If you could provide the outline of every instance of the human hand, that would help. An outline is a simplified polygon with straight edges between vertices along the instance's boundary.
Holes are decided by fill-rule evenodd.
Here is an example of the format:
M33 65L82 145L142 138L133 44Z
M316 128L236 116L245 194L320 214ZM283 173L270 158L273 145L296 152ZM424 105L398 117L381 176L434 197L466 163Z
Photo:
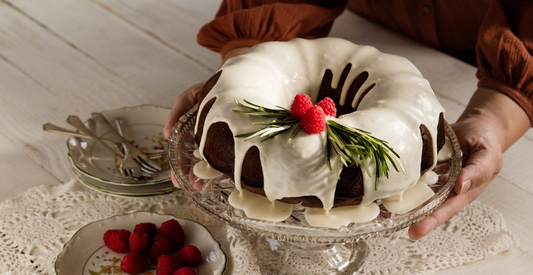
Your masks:
M409 230L409 235L411 239L415 240L419 239L460 212L465 206L473 201L478 197L501 170L503 163L503 157L501 147L497 138L494 127L488 122L471 119L471 120L458 122L451 125L457 136L463 152L463 167L459 174L455 185L454 190L444 203L429 216L420 222L411 226Z
M175 101L172 109L167 119L167 123L163 131L164 137L168 139L173 128L175 123L179 120L181 116L188 112L198 101L198 97L205 83L205 81L196 84L189 88L178 96ZM171 173L171 178L174 185L179 189L179 184L175 178L173 173Z
M198 101L198 97L205 83L205 81L198 83L189 88L178 96L175 101L172 109L167 119L167 123L163 131L164 136L167 140L170 136L171 131L175 123L179 120L181 116L188 112Z
M458 213L469 203L475 200L485 189L501 170L503 165L503 152L507 149L527 131L531 126L529 119L521 107L506 96L496 91L480 88L472 98L465 111L455 124L451 125L457 137L463 152L463 167L459 174L453 192L444 203L429 216L409 228L409 237L414 240L422 238L435 228L450 219Z

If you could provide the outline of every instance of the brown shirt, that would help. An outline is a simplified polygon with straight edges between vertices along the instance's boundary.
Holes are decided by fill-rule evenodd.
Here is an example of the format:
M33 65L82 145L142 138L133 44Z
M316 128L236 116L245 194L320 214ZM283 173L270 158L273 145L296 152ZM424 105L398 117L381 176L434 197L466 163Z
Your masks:
M533 123L533 1L525 0L349 0L296 0L224 0L214 20L203 27L198 34L198 43L222 54L232 49L239 47L251 46L266 41L282 41L300 37L309 39L327 36L333 22L348 6L354 12L424 43L478 66L478 86L497 90L507 95L522 107Z

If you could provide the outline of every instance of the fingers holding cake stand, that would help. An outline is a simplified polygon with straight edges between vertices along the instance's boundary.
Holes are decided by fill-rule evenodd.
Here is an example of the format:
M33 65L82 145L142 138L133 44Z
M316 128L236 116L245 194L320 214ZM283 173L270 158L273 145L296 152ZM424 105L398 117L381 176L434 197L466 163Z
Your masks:
M198 147L194 140L194 128L197 109L193 108L175 125L169 140L169 151L170 163L173 172L184 191L200 208L212 216L226 222L231 226L249 233L252 244L257 247L256 255L263 274L302 274L311 272L315 274L357 274L369 250L364 240L388 235L408 227L432 213L448 196L453 187L461 167L461 150L453 130L446 123L446 134L451 156L440 161L433 171L438 174L438 181L428 186L436 193L431 198L412 210L400 215L391 213L378 200L379 212L378 217L369 222L353 223L337 228L316 227L309 225L304 216L305 207L292 204L292 212L289 217L280 222L268 221L250 218L243 211L232 206L229 202L229 198L235 187L232 179L226 176L214 174L200 179L193 171L195 164L202 161L195 152Z

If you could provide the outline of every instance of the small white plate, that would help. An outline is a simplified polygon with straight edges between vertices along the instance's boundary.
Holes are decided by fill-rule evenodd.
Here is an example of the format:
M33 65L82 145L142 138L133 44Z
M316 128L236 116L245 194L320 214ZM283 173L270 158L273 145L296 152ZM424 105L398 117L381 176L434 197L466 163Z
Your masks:
M101 144L91 139L86 139L71 137L67 140L68 155L71 166L78 176L82 174L84 179L91 179L91 183L107 190L106 186L113 185L123 186L127 185L134 186L151 185L171 181L171 173L166 160L164 160L160 163L165 170L157 174L153 177L142 180L134 180L123 176L116 170L114 155L103 147ZM111 122L117 118L122 118L124 122L123 127L124 134L131 143L145 152L158 152L167 151L167 141L163 136L162 130L166 124L170 109L151 105L143 105L134 107L127 107L115 110L100 112ZM99 136L105 138L110 138L111 134L106 128L95 122L93 130ZM99 186L98 182L102 182L104 186Z
M142 184L138 185L124 185L108 184L107 182L88 176L82 172L77 169L72 169L74 174L82 184L92 189L105 193L117 196L126 197L155 196L170 193L178 190L171 181L164 182L147 185ZM71 164L71 168L75 166L72 162L72 159L69 158L69 163Z
M126 215L116 216L88 224L75 233L71 240L66 243L61 253L59 254L55 263L55 271L57 275L66 275L79 274L84 275L103 274L125 274L120 269L120 262L125 254L116 253L107 248L103 241L103 236L106 231L110 229L125 229L132 232L136 224L143 222L150 222L155 224L159 227L163 222L172 219L178 220L185 233L185 244L191 244L197 246L201 252L204 260L196 269L197 274L211 274L218 275L223 274L226 266L226 257L219 244L212 236L210 232L202 225L193 221L184 219L177 218L171 215L164 215L146 212L139 212ZM146 272L140 274L155 274L155 267L152 268Z

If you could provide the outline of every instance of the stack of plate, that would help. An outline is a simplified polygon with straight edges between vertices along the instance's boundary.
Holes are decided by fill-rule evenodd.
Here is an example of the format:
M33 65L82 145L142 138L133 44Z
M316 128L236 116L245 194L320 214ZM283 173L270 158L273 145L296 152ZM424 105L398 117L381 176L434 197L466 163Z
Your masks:
M69 162L74 173L79 180L88 187L111 194L123 196L150 196L168 193L176 190L171 181L171 173L168 163L168 158L163 157L155 160L162 166L163 170L152 177L139 180L135 180L122 176L115 166L115 155L110 151L106 149L99 143L91 139L78 138L71 136L67 142ZM135 107L126 107L121 109L101 112L109 121L119 118L123 119L123 128L124 135L134 146L139 148L144 152L167 152L167 141L163 136L162 132L171 109L150 105L143 105ZM96 123L86 123L88 127L100 137L112 139L112 135L106 128Z

